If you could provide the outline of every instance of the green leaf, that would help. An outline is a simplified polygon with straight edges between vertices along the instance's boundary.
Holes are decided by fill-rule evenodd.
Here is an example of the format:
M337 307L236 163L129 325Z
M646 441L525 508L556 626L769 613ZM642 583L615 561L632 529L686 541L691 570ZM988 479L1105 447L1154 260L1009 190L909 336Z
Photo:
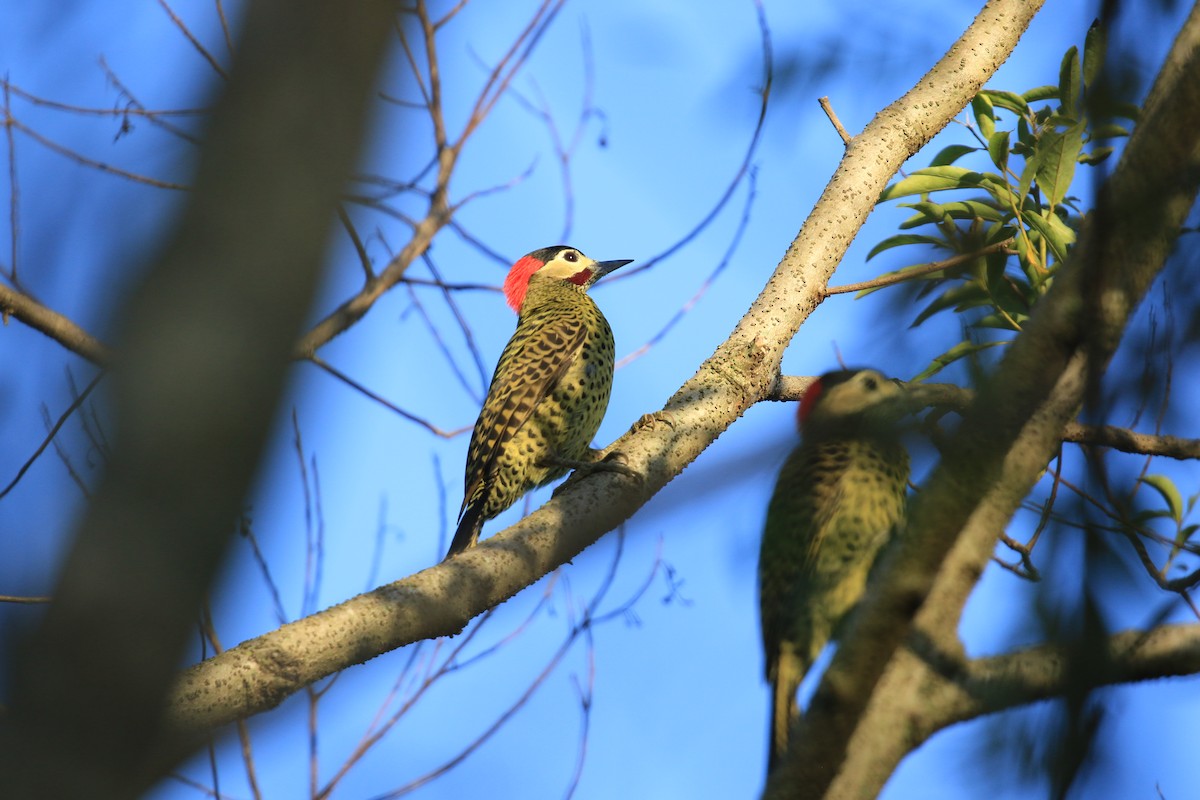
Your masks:
M1027 158L1021 173L1016 191L1017 196L1023 204L1029 196L1033 181L1037 174L1045 157L1041 149L1035 149L1032 155Z
M1085 87L1090 87L1101 70L1105 58L1107 41L1105 32L1099 21L1095 20L1089 28L1085 40L1082 71L1082 78Z
M980 93L987 96L988 100L994 105L1011 111L1018 115L1023 115L1028 112L1028 104L1023 96L1011 92L992 90L984 90Z
M973 323L972 327L979 328L1001 330L1012 332L1018 332L1010 321L1010 317L1019 324L1023 322L1027 317L1023 315L1019 316L1010 315L1007 317L999 313L993 313L985 316L979 320Z
M1125 126L1115 123L1110 122L1097 125L1090 132L1090 140L1117 138L1129 136L1130 132Z
M1057 100L1059 96L1059 87L1054 85L1046 85L1029 90L1022 95L1025 100L1029 103L1053 99Z
M1024 116L1018 120L1017 129L1017 143L1013 146L1012 151L1028 158L1029 154L1036 153L1037 145L1037 137L1031 130L1029 122Z
M985 247L1016 236L1016 230L1011 224L1004 224L991 226L987 231L983 241ZM1004 253L994 254L1006 259L1010 256ZM1007 216L1005 219L1007 223Z
M1079 163L1083 164L1094 165L1099 164L1106 160L1114 151L1114 147L1102 147L1094 148L1091 152L1080 155L1078 158Z
M1008 208L1015 206L1020 206L1022 202L1020 198L1014 194L1014 189L1008 182L1000 176L992 173L982 173L979 186L984 189L992 196L999 207Z
M963 341L933 360L929 366L911 380L920 381L932 376L956 361L960 360L992 347L1000 346L1009 343L1005 341L978 343Z
M880 202L908 196L920 195L932 192L955 189L974 188L980 185L984 178L983 174L960 167L947 165L919 170L885 189L880 198Z
M901 207L912 208L918 212L900 224L900 229L907 230L924 225L941 223L946 218L946 213L941 204L927 200L922 200L917 202L897 204Z
M1009 141L1010 132L1001 130L995 131L988 141L988 151L994 164L1003 171L1006 167L1008 159L1010 139Z
M1078 112L1081 86L1081 70L1077 47L1073 46L1065 53L1060 66L1059 84L1060 88L1060 100L1064 114L1074 118Z
M961 157L970 153L978 151L981 148L960 144L953 144L942 149L933 159L930 164L931 167L945 166L952 164Z
M1085 127L1083 123L1077 123L1063 132L1051 131L1044 134L1039 144L1040 160L1037 172L1037 182L1046 200L1051 206L1058 205L1066 195L1073 179L1078 157L1083 145L1082 136Z
M1192 524L1180 528L1176 535L1174 546L1168 559L1173 561L1184 545L1188 543L1192 536L1200 526L1196 524Z
M1141 111L1141 107L1133 103L1121 102L1115 102L1110 104L1106 104L1105 108L1109 115L1114 118L1121 118L1130 120L1136 122L1140 119Z
M1156 490L1166 503L1171 516L1178 525L1182 522L1184 504L1180 493L1172 480L1165 475L1155 474L1142 477L1140 481Z
M947 308L953 307L956 311L960 311L988 304L989 297L985 289L976 283L972 282L953 286L941 294L922 311L918 315L910 327L917 327L933 315Z
M1039 213L1029 213L1023 218L1047 243L1053 252L1056 262L1065 260L1069 246L1075 242L1075 232L1066 225L1056 214L1050 213L1046 215Z
M867 261L871 260L875 255L895 247L914 244L924 244L936 247L946 247L946 242L939 238L925 235L913 234L899 234L887 238L874 246L866 257Z
M993 222L1000 222L1006 219L1006 215L993 205L979 200L966 200L964 201L954 201L942 204L944 213L955 219L969 220L978 218Z
M979 92L972 101L972 109L980 133L985 140L989 140L994 131L995 123L994 111L992 103L986 92Z

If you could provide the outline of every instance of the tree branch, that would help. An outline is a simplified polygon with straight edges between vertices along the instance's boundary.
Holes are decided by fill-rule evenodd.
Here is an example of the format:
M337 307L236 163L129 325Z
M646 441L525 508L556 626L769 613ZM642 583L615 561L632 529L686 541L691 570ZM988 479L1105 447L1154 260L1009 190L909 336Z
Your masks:
M1191 439L1168 435L1147 434L1109 425L1094 425L1070 421L1063 428L1061 441L1111 448L1118 451L1132 454L1161 456L1182 460L1200 459L1200 439ZM965 411L974 400L975 394L972 390L950 384L923 384L918 391L921 402L927 406L947 408L959 412ZM788 381L806 381L811 379L781 378L781 400L797 399L802 392L797 390L800 384Z
M906 705L906 744L910 751L935 733L954 724L1060 696L1078 689L1079 671L1070 669L1070 661L1077 656L1070 645L1047 644L995 657L967 661L960 653L918 654L904 650L903 670L914 675L916 685ZM1095 660L1099 669L1088 676L1094 680L1090 688L1200 673L1200 624L1159 626L1147 631L1129 630L1110 636Z
M66 317L46 307L24 293L0 284L0 312L6 324L10 315L61 344L68 349L98 365L109 364L112 356L111 349Z
M583 480L570 481L557 497L524 520L453 559L256 638L187 670L177 686L171 715L177 726L197 733L270 708L307 683L410 642L459 631L474 616L508 598L573 557L630 516L705 449L752 404L768 397L775 388L781 356L796 331L820 302L828 280L887 183L903 163L960 111L1007 56L1039 4L1020 0L994 0L935 70L902 98L879 114L849 147L822 196L758 298L727 339L660 411L646 417L610 447L644 478L639 483L615 473L596 473Z

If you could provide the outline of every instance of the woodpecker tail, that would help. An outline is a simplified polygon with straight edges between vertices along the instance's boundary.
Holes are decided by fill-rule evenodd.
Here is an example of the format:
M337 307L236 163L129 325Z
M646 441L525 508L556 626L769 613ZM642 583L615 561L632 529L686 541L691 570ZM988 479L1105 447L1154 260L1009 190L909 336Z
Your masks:
M469 548L475 544L480 534L484 520L482 514L482 503L476 503L467 507L464 511L459 522L457 529L445 558L449 558Z
M796 694L805 672L805 667L790 648L785 648L781 655L771 682L771 709L769 735L767 772L768 776L781 764L788 750L790 731L799 716Z

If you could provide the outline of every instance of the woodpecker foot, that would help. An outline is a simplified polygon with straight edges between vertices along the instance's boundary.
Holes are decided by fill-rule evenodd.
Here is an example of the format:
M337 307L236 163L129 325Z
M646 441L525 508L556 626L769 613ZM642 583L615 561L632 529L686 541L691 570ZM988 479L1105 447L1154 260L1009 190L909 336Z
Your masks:
M644 479L640 473L620 461L624 457L618 451L612 451L601 459L585 461L566 459L552 456L542 460L543 465L567 468L573 470L572 475L552 492L552 497L556 497L564 488L578 480L586 477L595 472L617 472L639 482ZM600 451L591 449L592 454L598 455Z
M647 428L651 428L659 424L664 424L672 428L674 427L672 421L666 412L656 412L642 415L639 419L634 422L629 431L631 434Z

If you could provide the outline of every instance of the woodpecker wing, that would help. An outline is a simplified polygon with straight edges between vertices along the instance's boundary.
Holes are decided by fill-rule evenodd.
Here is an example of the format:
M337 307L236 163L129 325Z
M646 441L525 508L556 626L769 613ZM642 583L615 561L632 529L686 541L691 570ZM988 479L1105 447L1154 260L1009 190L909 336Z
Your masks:
M505 445L527 422L542 401L553 392L570 366L580 355L587 333L587 328L581 319L573 315L565 315L556 320L548 320L535 338L511 339L501 356L486 400L475 427L469 449L466 473L468 477L462 512L484 491Z

